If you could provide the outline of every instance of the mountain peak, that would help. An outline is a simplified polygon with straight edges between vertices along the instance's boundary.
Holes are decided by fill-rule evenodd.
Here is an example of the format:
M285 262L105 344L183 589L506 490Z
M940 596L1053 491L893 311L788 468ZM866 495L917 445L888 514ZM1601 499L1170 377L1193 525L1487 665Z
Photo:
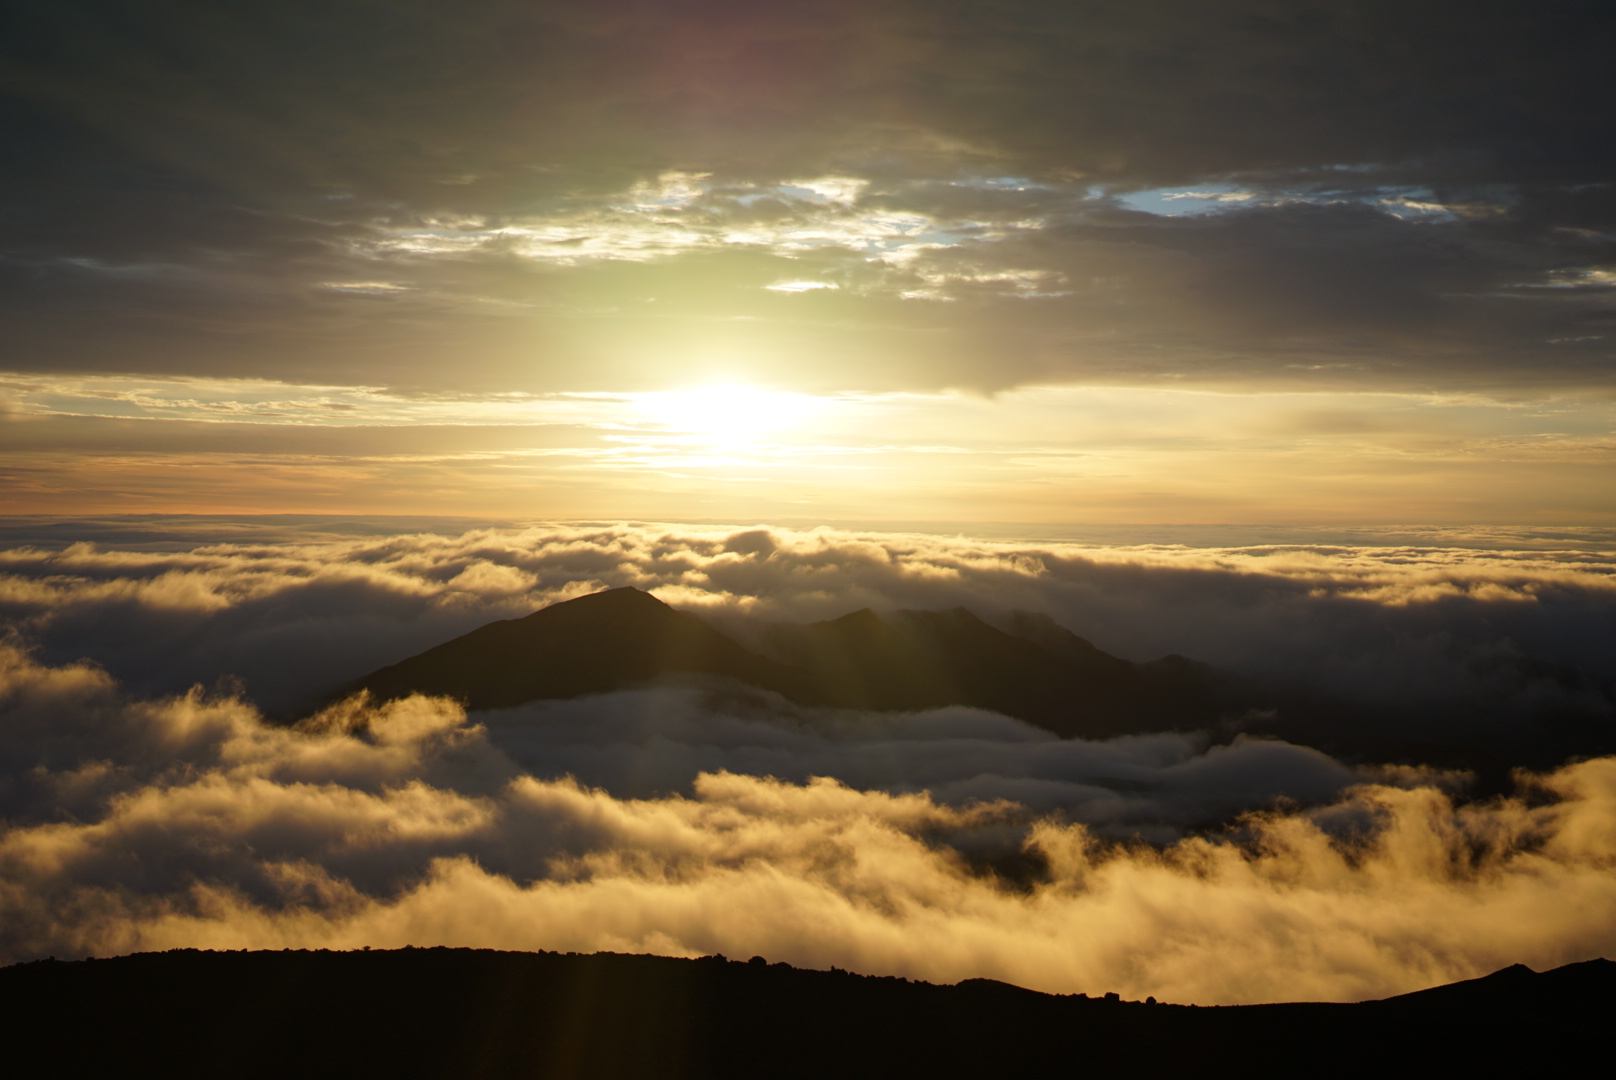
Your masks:
M643 589L625 585L576 597L512 620L495 622L367 676L350 687L385 701L417 693L454 697L473 709L506 708L537 700L568 698L642 686L670 676L717 676L771 691L804 704L883 711L909 711L959 705L988 709L1025 720L1064 736L1105 737L1113 734L1204 725L1217 714L1215 687L1197 671L1158 670L1107 655L1050 620L1023 621L1023 636L994 627L963 606L944 611L900 610L881 613L865 608L822 623L775 626L766 637L772 656L752 651L690 612L679 611Z
M688 674L721 676L796 697L804 694L800 675L784 665L749 651L695 616L674 609L650 593L631 586L604 590L545 607L522 618L492 623L365 677L349 689L365 689L384 701L417 693L454 697L473 709L509 707L540 699L565 698L641 685L669 675Z
M535 614L566 605L586 604L590 606L612 605L627 608L638 607L648 609L654 607L668 608L667 604L650 592L634 586L618 586L586 594L539 609Z

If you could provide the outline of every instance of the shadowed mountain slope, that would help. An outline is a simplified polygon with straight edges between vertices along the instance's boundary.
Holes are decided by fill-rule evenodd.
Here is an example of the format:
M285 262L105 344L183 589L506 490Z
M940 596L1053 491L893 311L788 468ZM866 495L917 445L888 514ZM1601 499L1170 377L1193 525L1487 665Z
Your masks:
M625 688L679 672L722 676L799 699L813 696L803 674L742 647L695 616L679 612L645 592L625 586L547 607L520 619L495 622L360 679L347 690L366 689L384 701L416 692L454 697L474 709L508 707L539 699L564 698Z
M844 707L877 710L915 710L957 704L977 706L1023 719L1065 736L1100 737L1124 733L1211 725L1234 703L1232 693L1208 668L1177 657L1140 666L1105 653L1045 616L1015 613L1004 630L990 625L964 607L947 611L898 611L882 617L867 609L811 626L777 626L767 640L776 655L809 672L824 699Z
M901 611L882 616L867 609L808 626L776 625L762 636L768 656L748 649L701 621L633 588L618 588L560 603L523 618L494 623L360 679L346 691L364 689L385 700L415 692L451 696L474 708L492 708L626 688L676 674L720 676L772 691L804 704L882 711L927 709L950 705L974 706L1015 716L1064 736L1094 737L1213 724L1234 699L1211 670L1178 657L1141 666L1108 655L1045 617L1018 613L1004 631L960 607L950 611Z
M1176 655L1140 664L1109 655L1046 616L1017 611L993 626L968 610L875 612L868 609L809 625L741 623L745 646L695 615L675 610L648 593L620 587L552 605L523 618L493 623L352 682L340 694L366 689L383 701L416 692L453 697L477 710L646 686L671 677L716 677L776 693L803 705L876 711L917 711L953 705L982 708L1015 717L1066 738L1102 739L1120 735L1196 729L1223 740L1244 732L1313 747L1344 761L1427 765L1473 772L1472 794L1482 797L1512 791L1515 768L1549 769L1573 757L1616 753L1616 718L1610 686L1581 686L1592 705L1579 711L1546 705L1509 724L1479 724L1462 702L1446 711L1427 700L1367 702L1319 685L1304 670L1282 678L1233 675Z
M1604 1056L1609 1012L1616 1003L1616 964L1599 959L1536 975L1520 967L1477 980L1365 1004L1293 1004L1207 1008L1042 994L982 978L946 986L753 961L406 948L387 952L175 952L76 962L42 961L0 969L0 1030L10 1067L20 1076L308 1077L601 1078L1015 1077L1113 1075L1141 1077L1356 1077L1388 1066L1462 1076L1559 1074Z

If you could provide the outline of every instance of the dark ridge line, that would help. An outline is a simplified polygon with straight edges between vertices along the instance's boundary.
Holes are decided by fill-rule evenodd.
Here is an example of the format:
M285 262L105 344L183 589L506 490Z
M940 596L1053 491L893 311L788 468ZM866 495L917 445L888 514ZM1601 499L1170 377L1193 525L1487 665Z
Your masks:
M1361 1076L1375 1062L1503 1076L1517 1070L1572 1067L1592 1053L1604 1053L1611 1006L1616 1004L1616 963L1597 959L1537 974L1518 965L1482 978L1376 1001L1203 1007L1041 993L990 979L967 979L951 986L751 960L405 947L397 950L212 952L189 949L78 961L37 960L0 969L0 1038L17 1075L79 1076L151 1073L168 1077L627 1077L1012 1077L1114 1072L1139 1077Z
M1124 734L1210 727L1246 707L1245 690L1205 666L1176 656L1139 665L1105 653L1045 616L1014 612L1002 627L989 624L964 607L941 611L901 610L878 614L867 607L821 623L771 625L753 650L692 613L681 611L634 587L617 587L550 605L520 618L496 621L364 676L332 693L331 701L365 690L378 702L420 693L454 698L470 709L495 709L637 687L680 676L727 678L804 705L870 711L916 711L954 705L984 708L1023 720L1064 737L1104 738Z

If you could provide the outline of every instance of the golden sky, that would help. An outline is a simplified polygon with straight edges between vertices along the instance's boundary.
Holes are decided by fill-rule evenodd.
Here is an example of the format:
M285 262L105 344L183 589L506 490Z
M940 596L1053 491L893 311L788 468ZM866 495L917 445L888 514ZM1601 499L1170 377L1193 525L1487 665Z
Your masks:
M740 383L708 383L655 391L409 398L377 388L302 386L244 380L15 377L5 478L14 512L327 512L468 514L509 518L625 518L1002 522L1461 523L1607 523L1616 517L1608 480L1616 460L1616 403L1407 393L1187 390L1131 387L1036 386L985 394L967 392L807 393Z
M346 512L733 520L940 520L964 522L1607 523L1613 514L1616 164L1604 16L1408 12L1396 4L1123 3L576 3L485 0L465 6L339 2L263 9L163 4L135 13L88 0L19 14L8 34L6 232L0 251L0 498L11 513ZM1440 51L1404 47L1439 34Z

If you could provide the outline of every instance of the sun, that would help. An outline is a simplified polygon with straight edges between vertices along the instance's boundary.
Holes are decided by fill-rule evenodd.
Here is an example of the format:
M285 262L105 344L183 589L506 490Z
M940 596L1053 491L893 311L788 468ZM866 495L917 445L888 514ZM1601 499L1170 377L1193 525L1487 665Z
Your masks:
M674 431L694 435L714 444L737 444L761 441L780 434L799 424L814 411L816 399L809 395L769 390L738 384L721 384L686 390L637 394L641 407L650 418Z

